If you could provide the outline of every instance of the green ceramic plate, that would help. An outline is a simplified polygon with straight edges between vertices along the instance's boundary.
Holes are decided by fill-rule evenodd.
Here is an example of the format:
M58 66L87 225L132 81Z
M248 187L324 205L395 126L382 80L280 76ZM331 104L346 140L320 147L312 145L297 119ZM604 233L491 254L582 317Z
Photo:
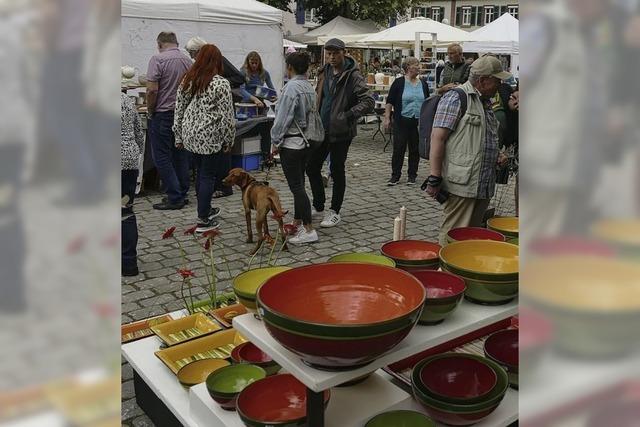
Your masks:
M393 411L385 412L375 416L366 423L365 427L436 427L436 423L429 417L417 411L405 410L397 410Z

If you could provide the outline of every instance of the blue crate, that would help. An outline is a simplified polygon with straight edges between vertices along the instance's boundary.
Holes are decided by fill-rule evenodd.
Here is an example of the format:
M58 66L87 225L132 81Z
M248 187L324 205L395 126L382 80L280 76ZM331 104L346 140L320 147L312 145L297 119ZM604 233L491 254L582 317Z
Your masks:
M261 152L256 154L232 155L232 168L242 168L247 171L254 171L259 169L262 156Z

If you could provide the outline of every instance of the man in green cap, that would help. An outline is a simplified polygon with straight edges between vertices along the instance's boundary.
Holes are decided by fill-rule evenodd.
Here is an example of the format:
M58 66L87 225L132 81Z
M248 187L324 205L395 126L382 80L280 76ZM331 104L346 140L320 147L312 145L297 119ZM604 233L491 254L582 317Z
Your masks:
M460 227L481 226L484 215L495 192L496 165L506 160L505 156L499 156L498 131L498 123L491 106L491 98L495 95L502 80L510 78L511 74L503 70L501 62L494 56L482 56L471 65L469 80L460 86L467 98L466 112L461 116L461 95L456 91L448 91L439 102L433 123L430 151L430 175L427 180L426 192L443 203L444 211L444 220L440 230L440 244L446 244L446 235L449 230Z

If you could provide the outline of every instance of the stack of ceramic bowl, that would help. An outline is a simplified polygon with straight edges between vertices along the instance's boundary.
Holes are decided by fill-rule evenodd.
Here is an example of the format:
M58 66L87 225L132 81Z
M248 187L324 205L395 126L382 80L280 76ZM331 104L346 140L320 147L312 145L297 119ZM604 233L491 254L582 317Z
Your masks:
M496 305L508 303L518 295L519 268L519 249L517 245L503 242L476 240L469 240L449 244L440 251L441 268L465 279L466 287L465 298L472 302L481 304Z
M518 379L519 369L519 333L517 329L505 329L494 333L485 340L484 347L484 353L486 357L499 364L504 368L508 375L509 379L509 383L513 388L518 389L519 383Z
M360 263L325 263L300 267L280 273L266 281L258 290L257 297L259 312L267 330L277 342L299 356L305 363L321 369L330 370L350 369L365 365L392 349L407 336L418 320L424 304L426 293L421 283L410 274L392 267Z
M367 422L364 427L436 427L435 422L427 416L417 411L405 410L394 410L378 414Z
M497 363L477 355L458 353L446 353L429 357L416 364L412 372L412 387L415 399L425 408L428 415L435 420L446 424L460 426L470 425L479 422L488 416L497 408L504 397L509 385L507 373Z
M306 406L307 390L303 384L290 374L278 374L255 382L243 389L237 399L237 411L243 423L250 427L268 427L277 426L281 427L306 426L307 422ZM324 407L328 405L331 393L327 389L324 393Z
M439 252L442 247L436 243L416 240L399 240L386 243L381 248L381 253L385 256L395 261L397 268L407 271L424 270L437 270L440 266Z
M231 359L236 363L244 363L258 366L264 369L268 376L275 374L281 369L280 365L276 362L267 354L261 350L254 344L250 342L245 342L235 347L231 354Z
M464 295L466 288L464 280L458 276L445 272L428 270L410 272L424 285L426 292L426 301L418 323L424 325L432 325L440 323L454 312L459 305Z
M499 232L479 227L460 227L449 230L446 237L448 243L452 243L457 241L474 240L490 240L504 242L506 237Z
M519 221L518 217L494 217L487 220L487 226L489 229L500 233L506 237L507 241L510 241L514 239L518 239L519 235Z
M236 403L238 396L242 390L254 382L267 377L265 370L255 365L243 364L238 364L221 368L211 373L206 380L206 386L210 395L223 409L232 411L236 409Z
M372 264L384 265L392 267L396 267L396 263L391 259L385 256L368 253L347 253L343 254L337 255L327 261L331 263L342 262L356 262Z
M267 267L252 269L240 274L233 279L233 290L239 302L252 312L256 312L256 294L259 287L268 279L282 272L290 269L291 267L279 266L277 267Z

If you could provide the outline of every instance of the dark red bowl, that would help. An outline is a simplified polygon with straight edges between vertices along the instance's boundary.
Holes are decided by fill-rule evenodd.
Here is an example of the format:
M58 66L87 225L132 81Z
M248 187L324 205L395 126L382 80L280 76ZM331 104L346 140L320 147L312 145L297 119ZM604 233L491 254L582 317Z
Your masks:
M424 365L420 372L420 380L426 392L435 398L445 402L460 403L477 403L487 396L497 384L497 376L494 370L488 365L476 359L452 354L444 357L435 358Z
M451 241L478 240L491 240L503 242L505 241L505 236L498 232L484 228L478 227L461 227L450 230L447 234L448 239Z
M279 374L254 382L242 390L237 399L237 412L244 423L251 426L266 425L303 425L307 416L306 409L307 387L290 374ZM330 390L325 390L324 395L325 409L330 397Z
M251 363L261 363L270 362L274 360L267 354L261 350L251 342L247 342L238 350L237 354L241 361L242 360Z
M498 363L507 367L509 372L518 372L519 358L519 331L516 329L505 329L494 333L485 340L484 349L486 355Z
M406 267L437 263L439 259L439 252L441 248L439 244L431 242L416 240L399 240L386 243L381 247L381 253L395 261L397 265L401 265Z
M463 294L466 289L464 279L451 273L431 270L415 270L409 272L422 283L425 288L427 295L427 300L455 300L457 296Z

